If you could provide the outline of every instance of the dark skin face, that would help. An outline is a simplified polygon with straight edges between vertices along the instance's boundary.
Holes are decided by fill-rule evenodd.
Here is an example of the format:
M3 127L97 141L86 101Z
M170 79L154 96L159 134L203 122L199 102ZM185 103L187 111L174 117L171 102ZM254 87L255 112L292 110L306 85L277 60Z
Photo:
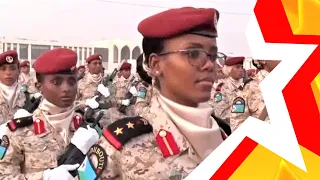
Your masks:
M0 80L3 84L7 86L11 86L16 82L17 82L18 77L20 72L19 68L17 64L4 64L0 66Z
M233 79L238 80L244 77L244 69L242 64L236 64L238 65L234 65L230 73L230 75Z
M29 74L30 70L30 67L28 66L24 66L19 69L21 69L21 73L22 72L25 74Z
M129 69L125 70L121 70L120 72L122 76L126 79L128 79L129 78L131 74L131 70Z
M91 61L88 65L89 71L91 74L97 74L101 73L102 69L102 61L100 60L95 60Z
M85 72L85 68L82 68L78 69L78 74L81 75Z
M76 97L77 91L77 79L76 74L45 74L47 75L42 75L43 77L42 82L37 83L42 94L48 101L57 106L61 108L66 108L71 106L74 102Z
M174 53L163 56L160 56L156 54L151 54L149 58L149 63L152 75L157 77L160 83L160 91L162 95L178 103L186 106L197 107L199 103L208 101L210 98L212 86L216 78L216 73L214 69L217 65L214 61L210 61L208 57L203 58L204 65L199 66L191 65L191 61L197 60L200 58L191 58L194 57L184 53ZM215 55L217 52L217 46L216 39L197 35L188 34L166 40L164 44L164 48L163 52L172 52L180 50L193 49L200 49L205 51L211 55Z

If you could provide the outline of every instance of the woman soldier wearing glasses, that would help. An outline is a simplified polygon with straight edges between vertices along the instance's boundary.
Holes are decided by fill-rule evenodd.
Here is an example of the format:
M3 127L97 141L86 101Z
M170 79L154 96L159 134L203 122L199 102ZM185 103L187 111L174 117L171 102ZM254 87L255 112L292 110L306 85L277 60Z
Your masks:
M101 179L144 179L181 179L185 177L193 170L212 152L222 143L226 136L217 123L211 116L213 110L208 104L212 87L215 80L216 59L223 63L225 59L217 51L217 30L216 25L219 14L217 10L210 9L186 7L178 9L172 9L152 16L142 21L137 28L143 36L143 49L145 56L144 63L148 73L154 80L152 86L158 90L160 94L153 95L149 106L140 114L144 118L134 117L121 119L108 126L103 133L107 141L100 142L108 154L108 165L101 175Z

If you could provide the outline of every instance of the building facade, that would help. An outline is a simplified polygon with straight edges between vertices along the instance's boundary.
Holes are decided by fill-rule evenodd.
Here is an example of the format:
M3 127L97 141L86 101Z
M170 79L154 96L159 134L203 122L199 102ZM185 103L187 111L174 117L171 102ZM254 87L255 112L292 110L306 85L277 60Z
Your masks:
M123 59L128 60L133 66L133 72L135 72L136 62L135 61L142 52L141 47L134 42L124 41L120 40L116 40L108 41L110 40L96 42L88 44L64 44L60 42L56 41L39 41L20 38L11 38L0 37L0 53L9 50L15 50L18 52L18 56L20 60L27 60L31 61L31 65L41 54L49 50L56 48L68 48L74 50L78 55L78 65L85 65L86 58L93 54L98 53L102 55L103 59L103 65L106 69L106 73L112 72L114 68L116 68Z

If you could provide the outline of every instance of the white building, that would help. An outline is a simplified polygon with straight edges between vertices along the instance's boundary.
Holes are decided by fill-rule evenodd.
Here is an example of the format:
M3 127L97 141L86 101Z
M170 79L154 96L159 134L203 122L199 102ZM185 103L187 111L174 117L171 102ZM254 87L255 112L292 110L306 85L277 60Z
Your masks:
M0 53L9 50L17 50L20 60L31 60L33 65L34 60L44 52L51 49L63 47L65 48L69 48L77 52L78 56L78 65L84 65L86 58L95 53L100 53L103 57L103 65L106 69L106 73L111 73L119 64L123 59L128 60L128 62L132 64L132 73L135 73L136 65L136 61L135 61L142 52L141 43L119 40L108 40L100 41L88 44L64 44L60 42L56 41L39 41L20 38L13 38L11 39L3 37L0 37ZM246 57L244 64L244 69L255 69L251 62L252 58ZM226 53L227 56L238 56L232 53Z
M58 48L69 48L77 52L78 56L78 65L84 65L86 58L95 53L100 53L103 57L103 65L108 73L112 72L114 68L116 68L121 61L121 60L125 59L133 65L133 73L135 73L136 62L135 61L142 52L142 48L137 43L126 41L119 40L107 41L101 41L89 44L64 44L60 42L56 41L39 41L27 39L19 38L11 38L0 37L0 53L9 50L15 50L18 52L18 56L20 60L31 60L32 64L42 53L51 49Z

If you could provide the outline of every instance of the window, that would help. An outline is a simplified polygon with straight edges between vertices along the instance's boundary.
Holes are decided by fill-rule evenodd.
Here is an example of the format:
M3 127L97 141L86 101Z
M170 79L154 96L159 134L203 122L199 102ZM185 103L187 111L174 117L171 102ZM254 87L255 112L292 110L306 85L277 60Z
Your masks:
M53 46L53 49L57 49L62 47L61 46Z
M20 48L19 46L20 50L20 59L25 60L27 60L29 58L28 55L28 45L26 44L20 44Z
M102 58L102 62L108 62L109 55L109 51L108 48L94 48L94 54L101 54L103 59Z
M84 59L87 59L88 55L87 57L87 48L84 48Z
M82 48L80 46L79 48L79 60L83 60L82 52Z
M113 57L114 55L113 59L114 57L113 61L114 63L118 63L119 59L118 61L119 57L118 59L118 49L116 45L114 45L113 50Z
M17 44L15 42L13 45L13 50L17 51L19 53L18 49L17 48Z
M31 45L31 59L33 60L37 59L40 55L49 50L50 50L50 46L44 45Z
M133 49L132 54L132 59L136 59L137 60L141 53L140 48L137 46Z
M129 60L130 58L130 53L131 55L130 50L128 46L124 46L121 51L121 60Z
M89 54L90 57L92 54L92 48L88 48Z
M7 43L7 47L6 51L7 51L11 50L11 43Z

